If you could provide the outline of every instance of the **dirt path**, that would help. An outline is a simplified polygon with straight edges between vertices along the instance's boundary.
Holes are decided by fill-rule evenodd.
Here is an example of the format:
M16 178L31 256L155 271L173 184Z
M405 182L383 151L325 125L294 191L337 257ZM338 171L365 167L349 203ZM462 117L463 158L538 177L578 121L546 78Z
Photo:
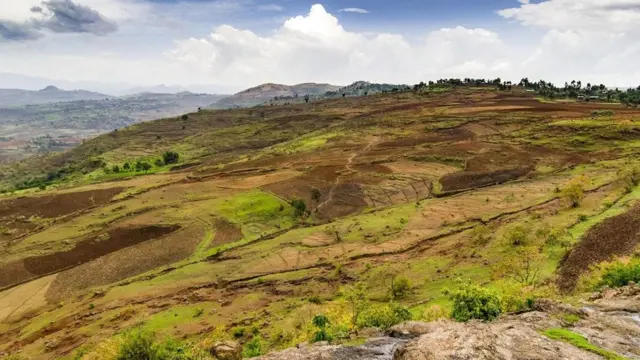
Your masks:
M351 167L355 158L370 151L374 144L378 142L378 138L373 138L375 139L370 140L366 146L360 151L355 152L351 154L347 161L345 165L345 173L337 176L326 200L317 206L316 211L319 211L330 202L332 202L334 198L334 194L336 189L341 183L342 178L347 175L356 170Z

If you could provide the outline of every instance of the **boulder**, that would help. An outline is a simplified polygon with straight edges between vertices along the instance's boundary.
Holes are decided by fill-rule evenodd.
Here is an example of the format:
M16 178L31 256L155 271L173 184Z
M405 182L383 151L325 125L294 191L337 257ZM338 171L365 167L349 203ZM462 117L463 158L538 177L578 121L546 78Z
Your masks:
M236 342L232 341L216 342L209 350L210 354L217 360L242 360L242 349L241 345Z

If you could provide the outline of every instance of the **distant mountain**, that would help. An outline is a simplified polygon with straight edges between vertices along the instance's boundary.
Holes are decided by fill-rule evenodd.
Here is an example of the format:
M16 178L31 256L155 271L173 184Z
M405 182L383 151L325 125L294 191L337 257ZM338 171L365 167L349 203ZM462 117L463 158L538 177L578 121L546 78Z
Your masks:
M78 90L66 91L50 85L41 90L36 91L16 89L0 89L0 108L5 107L10 107L21 106L29 104L42 104L59 102L63 102L83 100L102 100L112 98L111 96L99 93L82 90Z
M226 97L215 103L209 106L215 108L249 107L261 104L278 97L304 97L304 95L310 95L314 96L323 94L329 91L335 91L341 87L328 84L308 83L298 84L293 86L270 83L266 83L240 92L232 96Z

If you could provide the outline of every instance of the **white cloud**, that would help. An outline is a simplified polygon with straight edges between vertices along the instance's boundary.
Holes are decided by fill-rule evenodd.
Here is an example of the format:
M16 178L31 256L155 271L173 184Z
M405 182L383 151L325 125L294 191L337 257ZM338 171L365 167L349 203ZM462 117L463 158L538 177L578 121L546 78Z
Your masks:
M369 11L365 9L359 8L345 8L338 11L341 12L347 12L363 14L369 14Z
M537 3L532 3L521 1L522 5L516 8L511 8L498 11L498 14L505 18L515 20L525 25L535 26L548 29L563 30L582 30L603 32L614 31L620 32L640 30L640 0L549 0Z
M216 28L208 38L178 41L174 50L168 54L193 69L198 69L219 84L227 84L234 81L246 84L274 81L289 83L308 81L327 81L342 84L361 79L389 82L418 82L421 75L435 75L460 74L466 69L473 69L488 75L494 75L497 64L506 62L500 56L505 47L497 34L483 29L466 29L462 27L441 30L429 34L425 44L412 45L402 35L381 33L373 35L366 35L345 30L336 17L328 13L322 5L314 5L306 16L295 16L285 21L282 27L270 36L264 37L247 30L240 30L227 25Z
M276 7L258 6L255 0L220 0L206 3L182 2L174 4L153 4L144 0L75 0L117 22L121 30L105 37L70 36L62 34L27 43L0 43L0 67L2 71L79 81L83 80L125 82L141 84L165 83L170 84L210 84L245 87L264 82L294 83L312 81L346 84L356 80L401 83L413 83L447 77L500 77L518 81L519 77L542 78L556 82L580 78L586 82L637 86L640 82L640 72L635 65L640 55L640 32L637 25L640 0L572 0L520 1L517 7L498 11L504 22L510 21L509 34L482 29L457 26L456 19L450 19L451 26L430 32L407 34L357 32L345 27L321 5L314 5L307 14L283 19L269 31L271 20L261 21L261 31L246 30L249 26L219 25L251 11L264 19L267 10L277 11ZM0 0L10 3L11 15L1 9L0 18L10 17L17 22L20 18L17 10L40 4L42 0ZM210 35L187 38L190 34L207 31L217 24ZM174 28L166 27L168 20L178 25Z

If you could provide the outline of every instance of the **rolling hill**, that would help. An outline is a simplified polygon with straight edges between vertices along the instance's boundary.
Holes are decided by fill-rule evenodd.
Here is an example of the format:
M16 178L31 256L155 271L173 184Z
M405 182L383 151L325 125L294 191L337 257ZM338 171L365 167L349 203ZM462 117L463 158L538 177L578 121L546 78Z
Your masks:
M309 103L201 111L132 125L100 135L64 152L36 156L0 167L0 353L30 359L116 359L121 349L158 348L178 359L198 359L251 357L290 348L263 359L415 359L431 351L493 355L496 348L520 358L553 358L554 354L576 359L639 358L638 290L633 286L614 290L633 277L639 263L640 227L640 109L615 103L548 99L519 87L438 84L415 89L322 99ZM291 87L268 85L244 94L248 100L266 93L292 92ZM389 329L392 337L362 345L368 337ZM586 310L559 303L583 304L588 301ZM329 339L311 347L297 344ZM391 328L408 320L421 320L427 324L408 323Z
M277 97L291 97L298 96L302 98L305 95L320 95L330 91L338 90L341 87L327 84L305 83L291 86L269 83L250 88L236 94L222 99L209 106L212 108L222 108L249 107L262 104Z
M60 89L54 86L48 86L42 90L36 91L13 89L0 89L0 108L21 106L31 104L42 104L58 102L63 102L83 100L102 100L112 98L112 96L83 90L75 90L69 91Z

